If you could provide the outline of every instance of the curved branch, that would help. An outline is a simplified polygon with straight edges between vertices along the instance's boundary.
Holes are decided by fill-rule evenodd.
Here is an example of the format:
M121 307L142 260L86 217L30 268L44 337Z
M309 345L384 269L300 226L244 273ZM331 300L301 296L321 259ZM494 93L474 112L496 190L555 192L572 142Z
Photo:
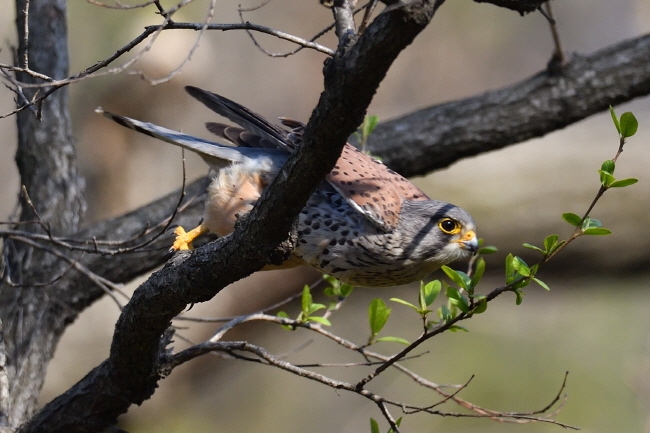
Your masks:
M587 55L575 55L561 68L559 76L542 71L522 82L474 97L442 104L418 111L409 115L380 124L369 138L368 147L371 153L380 157L388 166L406 176L422 175L447 166L459 160L504 147L547 134L607 109L609 105L616 105L650 93L650 71L647 66L650 55L650 34L616 44Z

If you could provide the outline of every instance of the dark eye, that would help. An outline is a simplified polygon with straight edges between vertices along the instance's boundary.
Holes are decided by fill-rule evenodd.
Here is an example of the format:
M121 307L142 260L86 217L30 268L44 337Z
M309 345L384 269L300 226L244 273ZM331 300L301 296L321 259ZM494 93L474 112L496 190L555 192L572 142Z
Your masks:
M444 218L444 219L440 221L438 225L441 230L442 231L447 234L455 234L459 232L460 232L461 228L460 224L456 221L452 219L448 218Z

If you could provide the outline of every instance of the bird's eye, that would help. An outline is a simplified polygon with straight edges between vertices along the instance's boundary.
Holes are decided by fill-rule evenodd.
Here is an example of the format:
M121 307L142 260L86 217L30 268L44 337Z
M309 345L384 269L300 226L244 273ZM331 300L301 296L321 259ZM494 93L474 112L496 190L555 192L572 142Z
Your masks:
M449 218L445 218L440 221L438 225L442 232L450 235L459 233L461 229L461 224L456 221Z

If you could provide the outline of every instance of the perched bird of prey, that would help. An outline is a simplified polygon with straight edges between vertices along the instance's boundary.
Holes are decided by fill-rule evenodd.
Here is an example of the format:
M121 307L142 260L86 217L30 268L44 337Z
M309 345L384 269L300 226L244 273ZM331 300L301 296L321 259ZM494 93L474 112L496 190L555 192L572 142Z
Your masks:
M430 199L407 179L347 143L335 167L309 199L298 219L298 242L290 258L281 267L308 265L353 285L374 287L400 285L419 280L443 265L475 253L478 247L474 221L468 213L455 205ZM188 249L195 238L208 231L223 236L233 231L238 216L250 211L266 186L272 181L301 139L304 124L290 119L280 119L288 129L274 125L259 115L224 97L189 85L186 91L212 110L237 124L241 128L215 123L206 123L207 129L236 147L198 138L148 123L97 110L121 125L198 153L216 173L209 187L202 224L187 233L181 226L176 229L177 238L172 248L176 250Z

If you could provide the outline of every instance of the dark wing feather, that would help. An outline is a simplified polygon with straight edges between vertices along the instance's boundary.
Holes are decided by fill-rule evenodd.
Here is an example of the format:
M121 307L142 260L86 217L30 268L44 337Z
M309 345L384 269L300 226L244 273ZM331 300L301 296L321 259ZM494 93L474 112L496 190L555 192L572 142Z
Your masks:
M361 152L350 144L346 144L336 165L326 178L329 184L345 198L347 202L382 230L391 231L397 226L403 200L419 201L429 199L422 191L405 178L387 167L379 161ZM214 123L206 124L207 129L239 146L252 147L273 147L291 151L301 142L304 123L288 118L280 118L282 124L292 129L287 131L269 122L261 116L226 98L194 87L185 87L190 94L214 111L243 127L242 129Z

